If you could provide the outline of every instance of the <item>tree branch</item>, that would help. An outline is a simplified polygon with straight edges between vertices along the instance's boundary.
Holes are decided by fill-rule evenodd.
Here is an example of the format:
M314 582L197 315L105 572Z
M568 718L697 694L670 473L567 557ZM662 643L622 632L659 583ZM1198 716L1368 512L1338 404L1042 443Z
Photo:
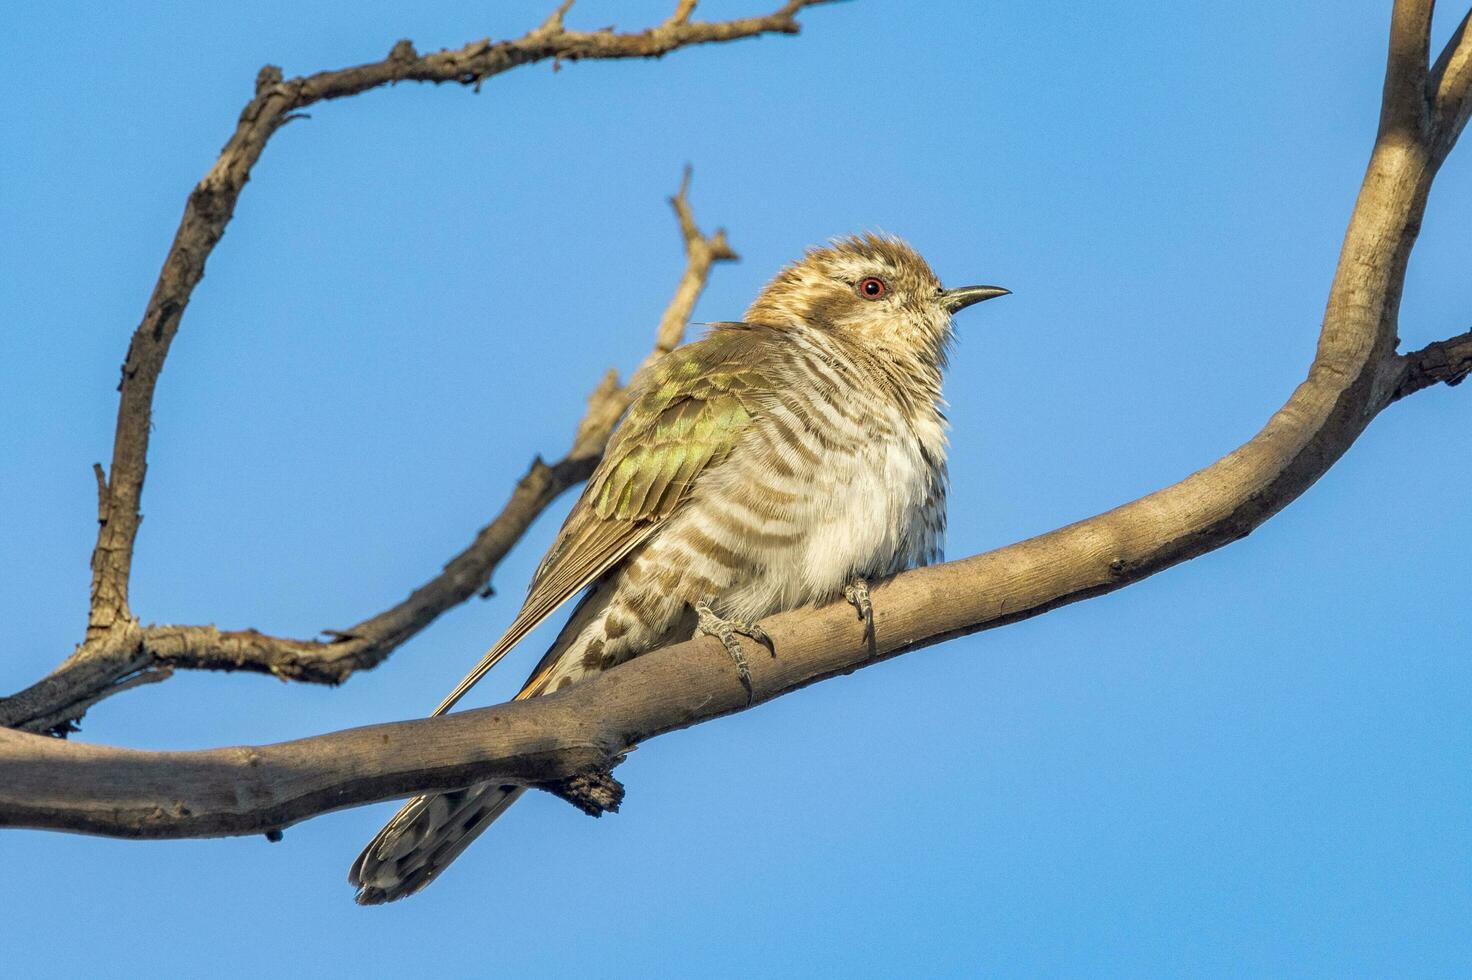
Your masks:
M671 18L655 28L632 34L568 31L562 21L571 4L563 3L543 25L517 40L493 43L487 38L458 49L418 57L411 42L399 41L384 61L284 80L279 69L269 65L258 75L255 98L243 109L236 129L213 166L192 193L140 325L134 335L122 369L121 394L107 498L93 560L92 604L89 636L132 618L127 599L133 547L141 517L139 507L146 468L152 398L163 364L193 290L203 276L206 261L225 230L254 164L277 129L308 106L404 81L479 85L489 78L518 66L546 60L567 61L658 57L682 47L798 30L796 13L823 0L790 0L771 14L728 21L689 23L689 6L683 3Z
M1472 332L1467 332L1444 341L1435 342L1420 350L1405 355L1400 359L1402 373L1393 391L1392 400L1398 400L1408 395L1440 383L1455 387L1472 374Z
M491 574L531 524L561 492L587 479L601 457L611 432L627 406L628 390L611 370L592 393L568 454L551 466L535 459L502 511L435 577L397 605L348 629L326 631L335 638L331 642L275 637L252 630L222 631L213 626L141 625L131 620L97 636L42 681L0 702L0 727L65 734L92 704L144 682L165 680L175 668L268 673L284 680L338 685L356 671L375 667L444 612L486 588ZM695 223L688 197L690 173L687 167L678 195L670 198L684 242L687 263L660 323L646 366L681 343L693 309L715 262L737 260L722 229L706 237Z
M678 193L669 199L678 220L687 256L687 267L657 329L654 349L640 366L640 371L682 343L685 329L714 262L736 260L739 256L729 247L724 229L718 229L713 236L707 237L699 230L688 202L688 190L692 171L687 165Z
M1392 12L1387 67L1383 93L1379 137L1381 141L1396 133L1412 141L1420 141L1424 136L1427 123L1428 104L1426 94L1427 65L1434 0L1395 0Z
M1472 112L1472 31L1468 28L1472 19L1472 10L1468 10L1430 72L1427 82L1428 90L1431 99L1430 142L1437 160L1443 159L1455 143Z
M110 480L98 464L99 532L93 554L90 613L85 641L52 675L0 703L0 726L67 733L89 705L138 683L133 676L144 669L154 681L169 676L157 666L266 672L290 680L339 683L356 670L372 667L446 610L483 588L495 566L551 501L590 474L626 402L625 392L612 373L594 392L569 454L551 467L535 460L499 516L435 578L395 607L335 635L332 642L271 637L254 631L222 632L211 626L141 626L129 606L128 589L150 435L153 393L182 315L254 166L272 133L306 107L401 81L474 84L514 67L539 61L657 57L681 47L798 30L797 12L827 0L790 0L771 14L722 22L690 22L695 3L681 0L669 19L652 29L631 34L568 31L563 19L571 3L563 2L541 26L519 39L492 44L487 40L421 57L407 40L398 42L384 61L282 81L280 70L268 65L257 78L255 95L211 170L193 191L142 320L132 338L123 367ZM687 265L645 364L678 345L713 262L736 258L721 231L707 239L695 226L687 198L689 172L672 202L685 240Z
M1463 335L1403 357L1395 355L1396 321L1406 268L1438 161L1425 133L1413 141L1395 126L1381 129L1346 235L1315 356L1307 377L1255 437L1211 466L1165 489L1090 519L989 553L900 575L873 588L874 640L871 646L851 608L843 603L775 616L763 624L775 644L774 656L748 643L752 704L769 700L817 681L952 638L1035 616L1062 605L1109 592L1245 536L1298 496L1333 465L1377 414L1397 398L1440 381L1455 383L1472 364L1472 335ZM621 790L607 774L625 751L654 736L745 709L749 699L719 642L704 638L654 651L558 694L430 719L363 728L270 746L173 753L143 752L69 743L0 731L0 824L136 837L178 837L261 832L340 807L490 780L542 786L595 813L616 804ZM1404 71L1397 50L1394 40L1389 75ZM1401 98L1402 86L1387 80L1386 101Z

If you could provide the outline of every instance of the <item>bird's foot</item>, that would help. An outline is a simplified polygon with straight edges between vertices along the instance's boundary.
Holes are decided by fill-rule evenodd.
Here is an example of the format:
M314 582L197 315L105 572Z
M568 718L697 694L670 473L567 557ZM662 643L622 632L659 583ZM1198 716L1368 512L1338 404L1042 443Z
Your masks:
M857 610L859 620L864 622L865 630L863 635L872 655L876 648L873 609L868 583L864 577L856 577L844 590L845 599Z
M724 619L715 613L710 605L710 600L706 599L696 603L694 607L698 618L696 636L704 635L713 636L719 640L736 665L741 682L747 694L748 704L753 699L753 691L750 670L736 635L743 635L766 647L775 656L773 644L767 633L758 625L740 620Z

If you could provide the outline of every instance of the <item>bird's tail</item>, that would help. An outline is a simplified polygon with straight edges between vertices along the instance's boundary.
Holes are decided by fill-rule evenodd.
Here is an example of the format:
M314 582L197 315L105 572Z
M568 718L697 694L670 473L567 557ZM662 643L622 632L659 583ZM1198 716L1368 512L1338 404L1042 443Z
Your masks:
M358 890L356 900L360 904L380 904L400 899L423 889L525 792L525 786L488 782L448 792L413 798L384 826L353 863L348 880ZM516 699L521 700L547 693L601 668L583 657L586 647L603 639L601 618L610 597L596 588L580 605ZM435 713L443 713L468 685L463 684ZM492 651L499 654L512 645L503 638Z
M349 882L358 889L356 902L366 905L387 903L422 890L526 790L523 786L482 783L460 790L415 798L402 808L359 855L349 874Z

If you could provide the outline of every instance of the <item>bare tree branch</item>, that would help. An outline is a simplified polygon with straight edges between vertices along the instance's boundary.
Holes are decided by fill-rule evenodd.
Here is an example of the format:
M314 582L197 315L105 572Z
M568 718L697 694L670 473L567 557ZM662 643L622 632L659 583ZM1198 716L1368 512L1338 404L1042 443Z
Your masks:
M1468 10L1430 72L1427 82L1431 102L1430 143L1437 160L1443 159L1455 143L1472 112L1472 31L1468 28L1472 19L1472 10Z
M1407 263L1440 157L1430 144L1435 135L1394 125L1381 129L1351 218L1309 375L1255 437L1217 462L1172 486L1098 516L986 554L905 573L873 588L874 646L847 603L790 612L763 622L776 653L748 644L753 704L769 700L817 681L948 639L1041 614L1062 605L1109 592L1246 536L1328 471L1378 413L1397 398L1439 382L1453 383L1468 374L1472 335L1464 334L1404 357L1395 354L1397 316ZM659 734L747 708L747 695L719 642L704 638L654 651L555 695L427 720L364 728L271 746L179 753L134 752L0 732L0 824L130 836L171 837L259 832L343 806L495 779L549 788L591 812L616 803L620 792L608 773L628 749ZM1402 59L1420 57L1400 18L1392 41L1385 100L1399 101L1406 92L1396 79L1416 73Z
M1385 120L1348 233L1310 376L1257 436L1231 455L1179 484L1098 517L987 555L906 574L875 590L877 655L886 656L1024 617L1115 588L1235 539L1271 516L1327 470L1378 412L1395 399L1439 381L1454 383L1466 374L1471 341L1466 334L1405 357L1394 356L1395 322L1405 267L1440 155L1430 143L1443 133L1407 126L1410 92L1425 92L1423 7L1398 4L1387 78ZM168 836L258 831L354 802L497 777L558 787L591 810L604 805L568 788L579 773L603 773L626 748L659 733L740 708L745 700L714 644L693 642L652 654L556 697L435 720L366 729L255 750L222 750L212 753L143 753L54 743L8 732L0 741L0 818L14 825L63 827L107 833ZM840 643L845 631L861 633L845 606L787 615L768 623L781 658L753 657L755 698L762 700L870 662L860 636ZM1455 90L1461 40L1453 39L1436 91ZM137 683L153 668L143 663L122 683Z
M384 61L287 80L271 65L258 75L255 98L243 109L237 128L210 171L190 195L181 223L122 369L121 396L105 513L94 554L90 635L132 618L127 599L133 546L140 520L139 505L145 473L153 392L180 319L259 156L275 131L308 106L403 81L474 84L516 67L550 59L564 61L658 57L684 46L746 38L766 33L797 33L796 13L823 0L790 0L772 14L723 22L688 22L689 7L683 3L670 20L640 33L568 31L562 20L571 3L563 3L543 25L517 40L494 43L485 38L457 50L418 56L410 42L400 41Z
M1383 93L1379 139L1383 141L1397 131L1406 139L1419 142L1425 134L1428 109L1426 94L1430 37L1434 0L1395 0L1392 12L1388 59Z
M1455 387L1472 374L1472 331L1443 341L1435 342L1420 350L1404 355L1401 359L1403 373L1394 389L1391 400L1397 400L1413 393L1440 383Z
M85 641L52 675L0 703L0 726L66 733L90 704L137 683L132 675L159 665L268 672L287 679L339 683L355 670L373 666L444 611L481 589L495 566L535 518L558 494L589 476L625 403L616 377L609 377L594 393L569 455L550 467L536 460L501 514L434 579L397 606L336 635L335 642L274 638L254 631L222 632L212 627L142 627L129 606L128 591L150 435L153 394L184 311L255 164L274 131L311 105L403 81L474 84L525 63L661 56L682 47L776 33L797 33L797 12L828 0L789 0L771 14L721 22L690 22L695 3L681 0L669 19L648 31L629 33L567 31L563 21L571 2L562 3L542 25L516 41L477 41L460 49L419 56L409 41L399 41L384 61L287 80L271 65L256 80L256 93L213 167L191 194L143 318L133 336L123 368L110 479L98 465L99 532L93 555L90 611ZM689 175L673 203L686 241L687 269L659 328L653 358L677 345L713 262L735 258L720 231L707 240L694 225L686 195ZM152 672L149 679L162 680L168 673Z
M551 465L535 459L502 511L435 577L398 604L348 629L326 631L335 638L329 641L275 637L252 630L222 631L213 626L143 625L128 620L97 636L44 680L0 702L0 726L31 731L69 730L87 708L107 697L143 683L166 679L174 668L267 673L287 680L338 685L358 670L373 668L444 612L485 588L491 574L536 518L566 489L586 479L601 457L610 434L627 405L628 392L611 370L592 393L568 454ZM690 173L687 168L678 194L670 199L684 240L686 266L657 329L654 347L643 363L648 365L679 345L714 262L737 260L722 229L707 237L695 223L688 197Z
M449 788L474 782L484 773L512 774L517 782L564 784L579 773L605 773L618 753L598 739L595 708L585 695L547 697L546 702L559 713L551 735L545 727L550 716L545 708L530 716L517 705L460 713L433 720L381 725L270 746L229 748L193 753L159 753L111 748L0 729L0 826L66 829L117 836L168 837L255 833L278 829L314 814L370 800L387 799L426 785ZM723 668L711 657L712 677Z
M714 235L707 238L698 228L688 201L688 193L691 171L687 165L679 192L669 200L676 213L687 254L687 268L657 329L654 349L640 366L640 371L682 343L685 329L714 262L736 260L737 256L729 247L724 230L718 229Z

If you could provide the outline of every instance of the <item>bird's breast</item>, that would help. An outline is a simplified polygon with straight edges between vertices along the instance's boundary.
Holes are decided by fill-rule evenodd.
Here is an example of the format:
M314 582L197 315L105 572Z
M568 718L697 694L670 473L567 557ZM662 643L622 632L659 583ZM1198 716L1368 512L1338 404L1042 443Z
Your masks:
M929 429L918 426L881 400L868 405L806 404L791 398L766 413L751 433L703 487L673 532L707 544L706 552L722 555L737 568L724 597L723 614L753 619L836 596L857 574L875 578L935 559L944 525L944 438L938 414Z
M897 437L876 441L850 454L837 454L824 466L805 501L809 533L791 558L790 573L802 576L816 597L839 590L856 575L881 576L927 560L934 544L926 536L927 506L935 506L936 474L916 439Z

